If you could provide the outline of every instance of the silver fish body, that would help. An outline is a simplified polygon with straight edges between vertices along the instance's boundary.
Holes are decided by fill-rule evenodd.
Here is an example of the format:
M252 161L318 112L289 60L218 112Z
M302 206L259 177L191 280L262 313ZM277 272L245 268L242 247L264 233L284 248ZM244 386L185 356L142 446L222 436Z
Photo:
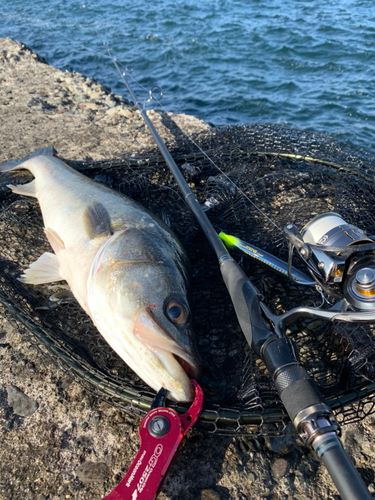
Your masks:
M153 215L129 198L89 179L53 156L35 156L16 166L0 166L0 170L29 169L35 178L30 184L9 187L16 193L37 198L42 212L46 235L55 253L45 253L25 271L21 279L25 283L39 284L63 280L67 281L73 294L106 340L117 353L146 383L156 390L163 387L170 391L171 398L180 401L190 401L194 395L189 377L196 377L198 372L188 295L187 257L180 243L167 227Z

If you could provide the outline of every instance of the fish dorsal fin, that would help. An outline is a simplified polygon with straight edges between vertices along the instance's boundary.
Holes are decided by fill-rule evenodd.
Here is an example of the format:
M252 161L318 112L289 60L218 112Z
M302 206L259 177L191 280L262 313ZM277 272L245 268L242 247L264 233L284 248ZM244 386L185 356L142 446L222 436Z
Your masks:
M19 279L22 283L37 284L41 284L64 280L65 278L61 276L60 265L58 259L56 255L48 252L44 252L36 261L31 264L29 268L25 270L21 277Z
M109 236L113 234L110 217L105 207L101 203L95 202L84 211L83 216L83 222L85 230L88 236L92 240L99 236Z
M61 238L53 229L49 228L44 228L45 233L47 238L49 242L56 254L60 251L64 249L65 249L65 245L62 239Z

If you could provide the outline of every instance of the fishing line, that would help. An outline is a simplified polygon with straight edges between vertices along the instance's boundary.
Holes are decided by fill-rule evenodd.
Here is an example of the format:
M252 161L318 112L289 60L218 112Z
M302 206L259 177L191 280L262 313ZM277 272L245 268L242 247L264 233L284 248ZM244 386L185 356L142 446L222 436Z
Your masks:
M127 69L129 68L124 68L124 72L121 72L120 65L121 65L113 55L107 44L104 42L103 44L106 48L106 50L116 69L123 83L126 88L125 74L130 77L133 81L149 94L149 98L142 103L138 102L134 104L137 106L140 105L145 110L145 104L153 100L158 103L162 110L166 113L168 113L167 109L163 105L160 100L163 94L162 89L158 86L156 86L151 89L147 89L133 77L132 72ZM197 143L187 132L181 130L184 136L192 142L195 146L212 165L236 188L237 192L247 200L259 213L281 233L283 233L282 229L258 206L247 196L245 192L236 185L230 178L214 161ZM161 94L160 98L155 98L152 92L154 88L160 90Z
M187 132L182 131L185 136L195 145L209 162L226 178L247 201L267 220L280 232L283 232L281 228L263 211L248 197L244 191L235 184L230 178L214 161L197 143ZM157 101L163 110L163 111L167 113L167 111L160 101Z

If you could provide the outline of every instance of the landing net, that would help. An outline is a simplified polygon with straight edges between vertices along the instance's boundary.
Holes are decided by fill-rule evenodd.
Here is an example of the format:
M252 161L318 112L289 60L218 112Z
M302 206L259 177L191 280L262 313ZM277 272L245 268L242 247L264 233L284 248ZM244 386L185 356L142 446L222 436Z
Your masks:
M301 228L315 215L330 211L338 212L346 222L354 224L371 235L375 234L375 156L329 138L276 125L257 124L217 128L193 138L226 175L220 173L201 151L184 136L179 136L170 151L216 230L232 234L287 261L287 245L279 229L292 222ZM190 258L192 275L192 306L203 371L200 382L205 394L205 406L198 426L203 430L222 433L281 434L288 419L263 363L254 356L244 339L218 268L216 258L179 193L178 188L163 159L155 150L137 157L129 153L118 159L103 161L66 162L86 175L133 198L161 218L180 238ZM154 394L123 362L107 344L75 301L50 302L51 285L35 286L22 284L16 278L45 251L51 251L42 229L43 225L38 203L11 193L5 184L30 181L29 173L2 174L0 181L0 300L6 308L6 315L24 337L89 391L133 415L141 415L148 411ZM375 347L374 324L327 323L320 320L305 319L291 325L286 333L295 341L301 362L314 380L342 423L359 420L374 411L375 395ZM267 305L278 314L300 305L313 306L319 304L322 299L316 289L295 284L245 256L233 254L262 295ZM296 259L293 264L305 273L304 264ZM184 405L170 404L178 410L184 411ZM247 201L235 186L241 189L252 202Z

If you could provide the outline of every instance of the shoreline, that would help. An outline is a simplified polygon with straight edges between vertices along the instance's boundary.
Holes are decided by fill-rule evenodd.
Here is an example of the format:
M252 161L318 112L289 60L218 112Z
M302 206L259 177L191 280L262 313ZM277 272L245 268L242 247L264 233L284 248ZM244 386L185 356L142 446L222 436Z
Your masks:
M84 160L88 155L95 160L119 157L122 152L138 152L144 149L155 147L153 140L144 123L139 110L123 97L113 94L109 88L102 85L91 78L76 72L63 71L53 67L26 45L8 38L0 40L1 89L0 98L0 113L3 119L0 125L1 148L0 150L1 160L21 158L35 150L50 145L56 149L60 157L73 160ZM180 130L190 134L210 129L209 125L193 116L151 111L147 111L164 141L173 143ZM170 127L165 126L170 121Z

